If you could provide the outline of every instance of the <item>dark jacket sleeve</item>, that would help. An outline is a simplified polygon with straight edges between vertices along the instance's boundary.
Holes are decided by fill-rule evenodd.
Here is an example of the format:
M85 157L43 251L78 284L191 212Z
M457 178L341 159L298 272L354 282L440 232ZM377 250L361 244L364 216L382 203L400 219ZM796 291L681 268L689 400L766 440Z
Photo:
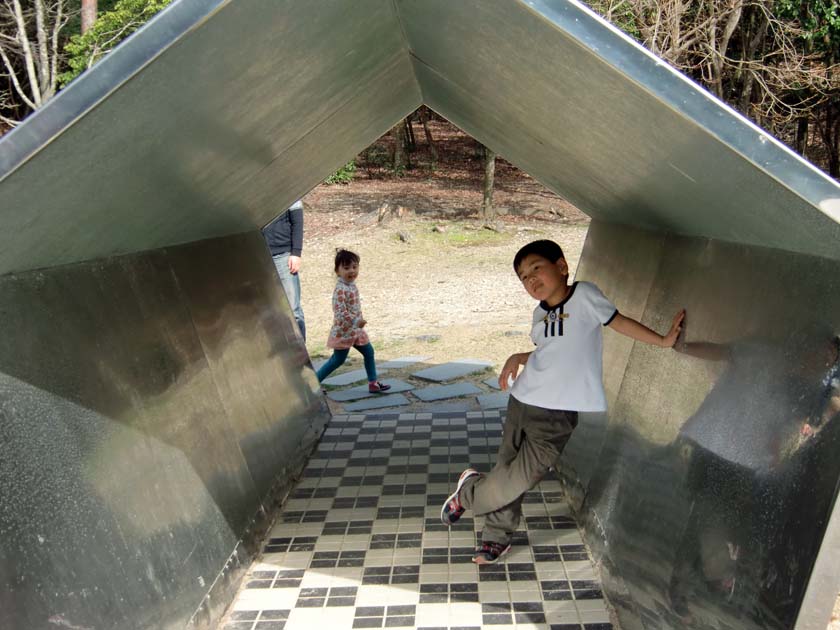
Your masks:
M303 208L301 203L299 207L292 207L289 211L289 218L291 237L291 242L290 253L294 256L301 256L303 244Z

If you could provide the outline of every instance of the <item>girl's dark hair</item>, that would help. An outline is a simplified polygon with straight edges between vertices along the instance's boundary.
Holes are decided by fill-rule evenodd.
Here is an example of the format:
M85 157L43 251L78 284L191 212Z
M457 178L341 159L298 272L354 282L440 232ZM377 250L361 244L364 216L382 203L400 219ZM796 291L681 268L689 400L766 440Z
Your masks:
M334 271L338 272L339 267L344 266L348 266L354 263L358 264L360 261L359 255L349 250L338 248L336 251Z
M551 263L555 263L560 259L565 257L561 248L556 242L549 240L538 240L527 244L518 251L514 258L513 265L514 269L518 274L518 268L523 259L529 255L534 254L546 259Z

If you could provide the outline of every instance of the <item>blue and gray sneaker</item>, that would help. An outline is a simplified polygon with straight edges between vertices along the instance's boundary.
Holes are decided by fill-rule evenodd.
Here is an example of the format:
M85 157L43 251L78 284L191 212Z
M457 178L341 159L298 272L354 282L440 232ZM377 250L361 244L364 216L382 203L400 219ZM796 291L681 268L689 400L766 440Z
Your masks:
M465 482L469 479L476 476L481 476L481 473L472 468L468 468L461 473L455 491L447 498L442 507L441 512L441 520L444 525L450 526L457 522L465 510L460 501L460 492Z

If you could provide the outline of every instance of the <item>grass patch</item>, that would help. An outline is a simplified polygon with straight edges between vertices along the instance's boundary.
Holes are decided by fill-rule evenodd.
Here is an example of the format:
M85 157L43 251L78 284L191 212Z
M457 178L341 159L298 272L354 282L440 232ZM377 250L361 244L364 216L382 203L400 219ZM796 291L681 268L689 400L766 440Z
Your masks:
M413 235L416 240L440 247L472 247L486 245L501 244L512 239L512 235L504 232L498 232L469 224L448 222L443 226L444 232L436 232L429 228Z

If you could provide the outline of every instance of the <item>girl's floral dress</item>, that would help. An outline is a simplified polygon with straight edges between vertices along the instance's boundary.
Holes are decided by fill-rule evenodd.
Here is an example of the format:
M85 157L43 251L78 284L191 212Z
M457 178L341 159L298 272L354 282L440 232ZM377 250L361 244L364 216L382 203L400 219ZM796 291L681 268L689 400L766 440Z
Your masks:
M363 319L361 309L359 293L355 283L349 283L338 277L332 300L334 315L334 322L326 346L333 349L348 349L354 346L361 346L370 342L367 333L359 326L359 322Z

